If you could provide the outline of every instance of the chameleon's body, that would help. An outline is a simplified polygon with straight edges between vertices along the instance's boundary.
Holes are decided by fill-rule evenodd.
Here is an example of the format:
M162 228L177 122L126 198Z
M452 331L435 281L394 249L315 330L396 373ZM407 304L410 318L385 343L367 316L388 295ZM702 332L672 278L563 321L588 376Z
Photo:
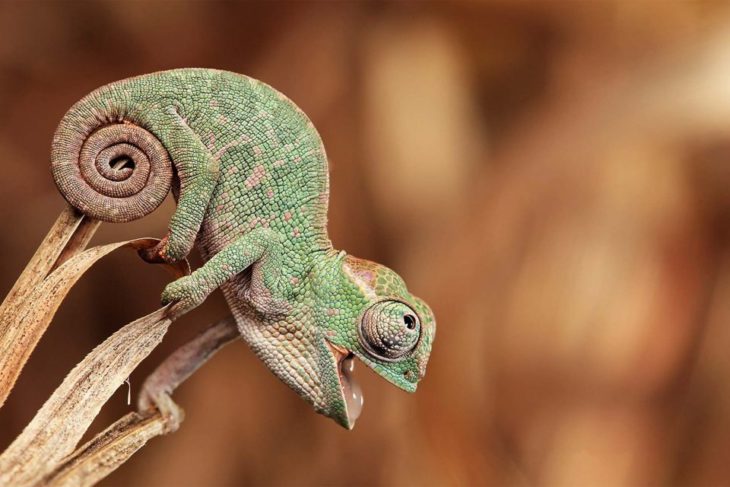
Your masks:
M363 400L350 375L352 353L397 386L412 392L425 370L436 326L428 306L408 292L403 281L390 269L333 250L326 227L329 188L327 160L320 137L308 118L294 103L268 85L242 75L208 69L181 69L131 78L99 88L72 107L59 125L53 144L52 165L57 184L70 203L91 216L108 221L129 221L156 209L169 190L174 171L180 184L177 208L164 241L149 258L175 261L185 257L196 243L207 263L200 270L167 286L162 301L180 301L179 309L186 310L200 304L212 290L221 287L245 340L274 373L322 413L351 429Z

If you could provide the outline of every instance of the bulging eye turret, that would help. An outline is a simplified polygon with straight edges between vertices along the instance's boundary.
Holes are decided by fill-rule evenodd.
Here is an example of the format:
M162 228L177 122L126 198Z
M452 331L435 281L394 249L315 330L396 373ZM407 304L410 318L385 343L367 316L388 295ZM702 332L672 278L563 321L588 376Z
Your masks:
M360 340L365 349L376 357L389 361L395 361L408 355L415 347L420 337L421 331L421 325L417 314L406 303L391 300L378 302L369 307L363 315L359 328Z

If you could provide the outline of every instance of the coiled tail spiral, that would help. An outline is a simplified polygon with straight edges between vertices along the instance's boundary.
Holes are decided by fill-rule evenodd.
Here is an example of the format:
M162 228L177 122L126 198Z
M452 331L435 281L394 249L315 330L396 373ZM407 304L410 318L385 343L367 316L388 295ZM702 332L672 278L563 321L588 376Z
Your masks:
M171 188L173 169L169 154L158 138L149 131L117 114L103 113L99 110L89 109L91 96L76 105L65 115L54 136L51 160L53 176L61 193L70 204L89 217L107 222L127 222L141 218L155 210L162 202Z

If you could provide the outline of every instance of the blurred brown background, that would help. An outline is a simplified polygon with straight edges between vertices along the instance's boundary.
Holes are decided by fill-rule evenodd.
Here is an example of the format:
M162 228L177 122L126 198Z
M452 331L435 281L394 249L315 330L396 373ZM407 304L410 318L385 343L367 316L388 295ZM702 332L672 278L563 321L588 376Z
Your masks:
M227 69L262 79L290 96L308 113L321 132L332 163L331 235L336 247L393 266L434 309L440 324L428 374L415 396L400 392L359 364L357 374L365 390L366 408L354 431L348 433L319 415L265 369L241 341L225 349L175 394L188 415L179 432L153 441L103 484L107 485L556 485L730 485L730 266L727 228L730 205L730 11L724 2L619 1L423 2L26 2L7 0L0 4L0 228L0 291L7 292L63 205L50 177L48 158L53 129L69 106L97 86L129 76L174 67L200 66ZM123 324L154 309L167 276L129 255L112 256L93 269L69 296L0 414L0 450L9 444L64 376L90 349ZM210 322L227 314L218 294L173 327L164 343L131 379L133 394L155 363ZM101 227L96 243L163 233L173 207L169 201L163 209L134 224ZM93 430L98 431L128 410L124 386L104 409Z

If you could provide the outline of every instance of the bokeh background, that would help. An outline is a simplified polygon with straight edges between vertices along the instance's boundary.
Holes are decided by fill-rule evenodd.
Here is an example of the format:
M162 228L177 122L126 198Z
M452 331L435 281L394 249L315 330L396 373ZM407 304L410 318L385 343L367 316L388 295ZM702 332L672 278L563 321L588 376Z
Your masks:
M428 374L415 396L400 392L358 363L357 375L365 390L365 409L354 431L348 433L320 415L274 378L241 341L226 348L181 388L175 397L188 414L178 433L153 440L102 485L392 485L617 486L730 484L730 266L727 228L730 211L730 12L727 2L616 1L424 2L39 2L3 0L0 11L0 291L5 294L64 205L51 180L48 161L52 132L67 108L97 86L130 76L173 67L206 66L241 72L268 82L296 101L319 127L331 160L330 234L337 247L395 268L435 310L439 326ZM128 254L106 258L77 285L29 362L13 394L0 413L0 449L9 444L74 364L119 326L154 309L168 276ZM219 294L175 325L161 346L130 379L133 395L156 363L207 324L227 314ZM171 201L143 221L101 228L95 243L163 234L174 207ZM129 410L123 386L102 412L93 428L96 432Z

